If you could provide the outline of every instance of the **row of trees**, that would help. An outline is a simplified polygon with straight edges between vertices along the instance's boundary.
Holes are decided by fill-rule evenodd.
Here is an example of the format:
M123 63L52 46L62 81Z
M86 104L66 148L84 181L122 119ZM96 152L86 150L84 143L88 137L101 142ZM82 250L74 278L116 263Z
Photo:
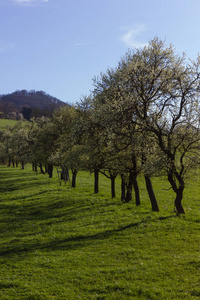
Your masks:
M200 163L199 102L199 71L200 59L193 61L186 60L185 55L177 56L172 46L166 46L164 42L155 37L146 48L128 51L115 69L109 69L94 80L94 89L89 97L84 97L74 107L65 107L55 111L51 119L45 118L19 123L12 129L1 132L0 143L0 154L2 159L7 159L9 163L19 161L23 164L27 162L32 162L35 170L40 167L41 172L45 172L43 168L52 176L53 166L60 166L66 176L68 168L72 170L72 186L75 187L77 171L85 169L94 172L94 191L98 194L98 181L99 171L111 179L111 196L115 198L115 178L121 175L121 199L126 202L132 200L132 189L135 194L136 205L140 205L140 195L137 180L138 175L143 173L153 212L159 210L151 180L152 176L158 176L165 175L175 193L175 208L178 213L185 213L182 204L183 193L185 186L185 179L190 169L195 167Z

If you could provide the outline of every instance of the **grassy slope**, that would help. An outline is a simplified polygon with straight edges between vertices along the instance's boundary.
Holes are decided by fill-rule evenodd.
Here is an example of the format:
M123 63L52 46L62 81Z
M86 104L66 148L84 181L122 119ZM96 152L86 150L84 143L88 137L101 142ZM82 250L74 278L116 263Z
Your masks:
M197 175L190 188L186 190L184 202L186 216L177 217L173 211L173 193L162 189L169 187L165 181L156 179L154 183L161 210L159 213L152 213L142 179L140 181L140 188L142 205L136 209L134 202L127 204L121 204L119 198L112 200L110 196L110 184L108 180L101 178L99 195L93 195L93 176L87 173L78 174L76 189L72 189L68 184L59 186L56 176L50 181L45 175L36 175L29 170L23 171L19 169L0 167L0 299L16 300L21 299L68 299L196 299L200 298L200 280L199 276L200 262L199 248L200 242L199 179Z
M18 121L17 120L7 119L0 119L0 130L4 129L6 126L11 126L11 127L15 125Z

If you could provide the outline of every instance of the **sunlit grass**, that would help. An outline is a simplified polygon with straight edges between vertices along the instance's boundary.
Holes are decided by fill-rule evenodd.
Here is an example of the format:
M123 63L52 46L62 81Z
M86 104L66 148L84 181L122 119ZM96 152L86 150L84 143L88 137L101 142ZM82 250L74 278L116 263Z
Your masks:
M198 181L198 173L194 174L195 180L191 179L186 188L183 204L186 212L186 216L177 216L174 212L173 202L174 195L166 181L160 178L155 178L153 182L160 209L159 213L152 212L142 177L139 181L141 197L141 207L136 207L134 201L124 205L120 200L120 180L117 185L117 199L111 199L110 192L110 183L108 179L100 176L100 192L98 196L93 193L93 174L82 172L78 173L77 180L77 188L71 188L70 183L59 185L56 172L53 179L49 179L46 175L37 175L29 169L25 170L4 167L0 167L0 271L0 299L14 300L19 299L122 299L198 299L200 295L200 281L199 277L200 261L199 247L200 243L200 214L199 209L200 201L200 192Z
M0 119L0 130L4 129L8 126L12 126L11 127L15 126L15 125L18 121L17 120L7 119Z

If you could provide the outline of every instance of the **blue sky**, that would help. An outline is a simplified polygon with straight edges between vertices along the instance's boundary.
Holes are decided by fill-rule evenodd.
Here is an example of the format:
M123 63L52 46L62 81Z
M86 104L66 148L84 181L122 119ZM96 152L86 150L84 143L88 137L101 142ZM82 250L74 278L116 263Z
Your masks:
M0 94L7 94L21 89L32 90L42 90L51 95L70 104L78 102L82 96L88 95L93 88L92 83L93 78L103 72L109 67L116 67L121 57L126 53L129 48L142 47L156 36L166 41L166 44L173 44L176 48L177 54L185 52L189 58L195 59L200 51L200 0L0 0Z

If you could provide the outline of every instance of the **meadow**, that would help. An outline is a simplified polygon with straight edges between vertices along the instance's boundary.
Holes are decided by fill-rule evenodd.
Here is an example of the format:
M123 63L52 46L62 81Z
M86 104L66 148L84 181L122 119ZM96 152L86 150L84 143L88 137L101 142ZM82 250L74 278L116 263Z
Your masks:
M117 182L117 198L111 199L110 193L110 181L104 177L100 176L100 194L93 194L93 174L81 171L77 176L77 188L71 188L70 183L59 185L57 173L51 180L45 175L33 173L28 166L25 170L0 166L0 300L37 300L48 299L52 300L103 299L200 299L200 197L199 178L200 174L196 172L188 183L184 195L183 203L186 215L176 215L173 204L174 195L164 178L153 178L153 184L161 212L152 212L150 203L147 196L143 178L139 178L139 183L141 198L141 207L136 207L134 201L127 203L120 203L120 182Z
M11 127L15 126L16 123L17 125L18 120L6 119L0 119L0 130L2 130L6 128L7 126L11 126Z

